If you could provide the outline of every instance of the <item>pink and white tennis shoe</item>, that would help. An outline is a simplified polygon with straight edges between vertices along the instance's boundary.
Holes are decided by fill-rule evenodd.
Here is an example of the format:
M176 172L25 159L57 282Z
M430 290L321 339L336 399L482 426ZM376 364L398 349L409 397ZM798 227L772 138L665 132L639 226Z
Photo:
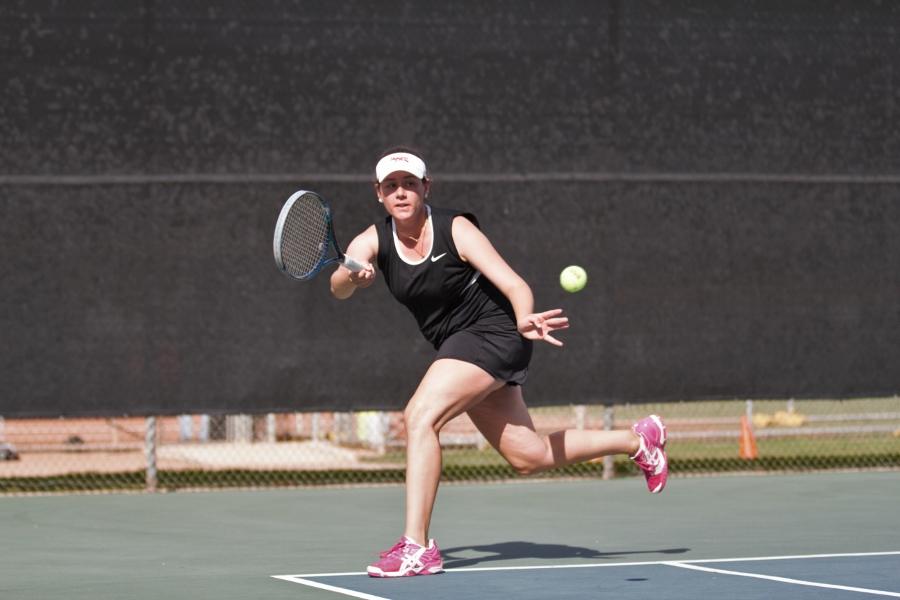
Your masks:
M368 576L379 578L437 574L443 572L443 563L439 548L433 539L429 541L429 545L425 548L404 536L388 550L381 553L379 560L367 568Z
M658 415L651 415L640 420L632 426L632 431L640 437L640 448L634 456L630 457L644 473L648 488L651 493L660 493L666 485L668 470L668 460L665 452L666 436L666 426Z

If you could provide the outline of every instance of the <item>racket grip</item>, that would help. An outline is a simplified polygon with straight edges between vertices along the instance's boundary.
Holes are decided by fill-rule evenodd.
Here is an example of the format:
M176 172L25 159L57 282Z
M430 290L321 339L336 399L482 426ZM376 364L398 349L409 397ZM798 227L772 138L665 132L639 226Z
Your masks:
M342 263L343 266L353 272L359 272L365 269L366 267L364 264L360 263L353 259L347 256L344 256Z

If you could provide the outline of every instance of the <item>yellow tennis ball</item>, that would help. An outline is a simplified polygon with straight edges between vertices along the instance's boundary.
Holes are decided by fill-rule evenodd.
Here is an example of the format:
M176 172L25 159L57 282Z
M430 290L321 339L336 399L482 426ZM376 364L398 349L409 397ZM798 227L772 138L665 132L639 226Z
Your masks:
M568 292L574 293L583 289L587 282L587 273L582 267L574 265L564 268L560 275L560 284L562 288Z

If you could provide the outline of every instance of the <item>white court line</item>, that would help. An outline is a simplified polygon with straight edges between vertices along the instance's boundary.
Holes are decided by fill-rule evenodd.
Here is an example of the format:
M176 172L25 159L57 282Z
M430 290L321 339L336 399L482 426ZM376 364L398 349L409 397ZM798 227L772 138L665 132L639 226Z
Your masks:
M668 566L705 572L751 578L760 579L778 582L811 587L833 589L883 596L900 597L900 593L886 591L824 583L805 580L801 580L783 577L719 569L690 564L675 562L664 562L663 564Z
M664 564L675 562L686 564L702 564L724 562L761 561L810 559L827 558L862 557L900 555L900 551L884 551L880 552L840 553L797 555L769 556L755 557L728 558L687 560L679 561L663 561L659 564Z
M539 565L495 567L478 567L446 569L445 573L454 573L500 571L540 570L553 569L569 569L592 568L661 565L666 561L646 561L644 562L602 563L570 564L564 565ZM300 578L351 576L367 575L367 572L342 572L338 573L328 573L285 575L271 575L275 578L293 580Z
M846 590L885 596L900 597L899 593L819 583L771 576L701 567L696 565L708 563L792 560L827 558L867 557L895 555L900 555L900 551L883 551L881 552L841 553L723 558L676 561L655 561L553 565L461 568L457 569L446 569L448 574L470 572L595 568L642 566L668 566L771 580L800 585ZM327 590L366 600L390 600L385 598L309 580L314 577L321 578L343 576L364 576L366 572L340 572L296 575L272 575L273 578Z
M900 551L883 551L879 552L841 553L747 557L741 557L706 559L691 559L679 561L652 561L605 563L594 563L551 565L514 566L498 567L476 567L452 569L446 569L448 573L495 571L595 568L634 566L667 565L672 563L687 564L700 564L730 562L757 561L792 560L826 558L863 557L900 555ZM333 572L331 573L297 574L291 575L272 575L276 578L285 578L289 577L298 578L348 576L365 575L367 572Z
M326 590L365 600L391 600L388 598L377 596L326 584L309 580L299 576L282 575L280 576L272 576L273 578L280 579L312 587ZM355 575L362 575L362 573L352 573Z

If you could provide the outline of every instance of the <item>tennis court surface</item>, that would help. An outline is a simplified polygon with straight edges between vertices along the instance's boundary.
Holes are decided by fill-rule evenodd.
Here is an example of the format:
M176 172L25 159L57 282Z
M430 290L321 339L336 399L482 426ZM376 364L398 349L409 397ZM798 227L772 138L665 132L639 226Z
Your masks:
M403 490L401 486L86 496L0 497L0 520L5 558L0 563L0 599L192 598L390 598L594 598L833 598L900 597L900 473L876 472L672 478L663 495L647 495L642 479L445 485L440 491L432 532L443 550L447 574L382 581L364 576L365 566L397 538L402 524Z
M412 584L396 580L386 583L372 579L362 580L361 573L299 576L278 576L283 580L349 597L373 599L457 598L462 587L474 592L466 597L490 597L490 589L498 595L515 594L516 599L533 600L552 598L593 598L604 593L627 598L665 598L691 600L702 597L751 598L845 598L857 595L873 595L900 597L896 568L900 552L834 555L766 557L683 561L632 562L584 565L568 565L451 570L436 582L418 576Z

